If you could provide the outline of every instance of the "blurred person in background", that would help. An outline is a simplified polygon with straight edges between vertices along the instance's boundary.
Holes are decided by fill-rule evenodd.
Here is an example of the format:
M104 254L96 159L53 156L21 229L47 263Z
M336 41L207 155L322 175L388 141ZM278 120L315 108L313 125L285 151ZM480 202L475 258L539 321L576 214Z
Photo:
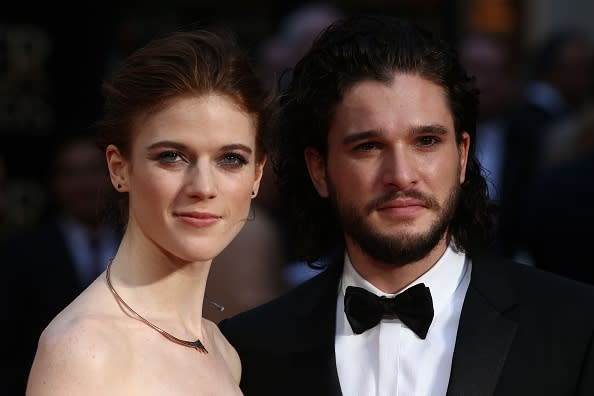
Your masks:
M522 237L519 233L518 221L520 217L520 201L525 200L526 188L533 183L535 176L549 165L548 159L553 151L563 147L569 140L562 145L555 146L561 126L580 117L592 99L594 83L594 45L586 33L576 30L561 30L554 32L536 48L529 58L529 72L521 101L510 117L506 132L506 158L503 173L504 182L501 189L501 213L499 221L498 241L502 253L526 264L532 264L516 241Z
M8 237L2 250L0 262L13 264L5 266L6 281L19 287L18 300L7 296L13 303L6 307L10 317L19 322L18 328L3 328L2 333L12 330L10 349L15 348L7 375L7 380L19 390L14 393L23 394L27 374L31 365L37 342L43 328L104 270L107 260L114 255L120 240L119 227L105 218L104 208L114 196L108 192L109 180L104 158L91 135L65 129L63 135L59 136L54 146L50 148L52 161L45 170L42 163L39 170L47 175L46 183L50 204L40 222Z
M344 16L344 12L334 4L321 1L314 1L294 8L285 16L280 21L278 30L271 36L263 40L257 53L257 62L258 70L262 77L269 85L273 89L289 79L292 68L296 63L309 48L315 38L323 29L336 20Z
M517 104L519 91L519 83L514 64L514 53L508 38L500 34L479 32L470 32L463 36L459 44L460 61L470 75L475 77L477 86L479 90L479 111L477 123L477 134L476 147L477 157L485 171L485 175L489 186L489 197L498 202L503 179L503 169L506 157L506 125L511 112Z
M521 252L526 262L539 268L586 283L594 284L594 251L591 246L594 218L594 112L585 113L574 126L576 132L571 132L576 146L564 159L559 158L536 175L531 183L526 186L526 190L518 204L519 208L515 226L517 230L513 244L517 251Z
M585 283L594 284L594 252L591 248L591 229L594 222L594 124L594 41L582 31L568 31L555 33L536 61L545 63L540 68L551 70L546 80L549 84L536 89L536 94L542 95L541 102L548 96L558 99L559 106L565 108L565 115L549 125L545 125L542 131L544 136L533 135L534 140L525 144L541 145L541 156L533 177L523 182L523 191L516 191L517 209L505 218L507 229L506 239L509 253L516 256L525 263Z

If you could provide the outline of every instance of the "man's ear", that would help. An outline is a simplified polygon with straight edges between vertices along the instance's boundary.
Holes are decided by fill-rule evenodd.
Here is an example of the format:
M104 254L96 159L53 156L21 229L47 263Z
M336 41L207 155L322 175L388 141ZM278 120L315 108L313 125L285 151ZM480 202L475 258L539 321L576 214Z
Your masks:
M309 147L304 150L304 157L311 180L320 196L326 199L329 195L325 160L316 149Z
M129 163L123 156L116 145L110 144L106 149L106 159L111 181L115 189L120 192L128 192L129 188L128 181Z
M468 163L468 159L470 144L470 135L466 132L462 132L462 141L459 146L459 150L460 172L460 184L464 183L466 174L466 167Z

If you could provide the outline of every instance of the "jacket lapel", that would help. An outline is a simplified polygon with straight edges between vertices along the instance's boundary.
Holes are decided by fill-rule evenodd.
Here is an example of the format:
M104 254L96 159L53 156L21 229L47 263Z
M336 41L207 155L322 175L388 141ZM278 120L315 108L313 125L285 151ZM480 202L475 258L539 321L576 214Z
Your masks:
M339 280L342 270L343 262L337 257L322 274L318 275L307 292L303 296L302 302L297 313L300 319L301 328L297 332L298 338L303 345L295 345L301 351L298 355L302 356L300 365L307 373L304 379L309 384L311 395L342 396L336 366L335 347L334 349L336 321L336 306Z
M449 396L488 396L493 395L503 366L516 331L516 324L502 315L515 304L515 296L502 265L491 257L473 257L471 279L461 314L447 394Z

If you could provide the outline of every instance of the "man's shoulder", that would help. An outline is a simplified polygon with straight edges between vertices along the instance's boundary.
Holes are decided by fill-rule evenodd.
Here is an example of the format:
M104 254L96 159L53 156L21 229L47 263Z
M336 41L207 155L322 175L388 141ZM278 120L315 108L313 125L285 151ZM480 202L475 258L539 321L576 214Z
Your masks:
M476 274L480 283L494 282L492 278L500 276L507 284L499 284L499 287L507 286L514 294L518 304L535 308L540 307L547 310L555 309L561 310L570 315L579 312L587 311L594 312L594 285L588 284L555 274L551 272L511 260L491 255L483 255L473 259L473 278ZM485 266L491 270L480 267ZM487 276L490 280L486 281Z

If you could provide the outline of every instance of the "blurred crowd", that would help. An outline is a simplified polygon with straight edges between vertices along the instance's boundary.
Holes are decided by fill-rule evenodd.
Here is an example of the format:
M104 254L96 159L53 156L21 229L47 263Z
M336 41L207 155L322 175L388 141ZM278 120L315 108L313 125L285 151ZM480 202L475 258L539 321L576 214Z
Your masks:
M459 43L460 57L470 73L475 75L480 92L480 117L477 136L477 153L489 180L491 197L499 204L500 210L497 242L493 249L524 264L532 265L589 283L594 283L594 254L586 248L589 226L594 218L592 206L594 195L594 175L591 171L594 159L594 96L594 49L591 37L576 28L553 31L543 42L526 53L518 53L514 43L501 36L475 33L465 35Z
M534 48L524 49L506 35L471 31L462 33L457 42L459 54L469 73L475 76L480 93L480 121L477 136L477 153L489 181L489 194L500 206L498 236L493 249L524 264L538 267L594 285L594 254L588 245L590 227L594 222L594 43L587 33L567 29L553 32ZM49 57L50 45L38 29L29 25L18 29L2 27L0 57L2 89L13 96L2 95L0 170L0 260L3 266L5 284L19 285L16 296L3 287L4 302L15 302L5 317L19 319L9 337L30 341L20 362L15 361L15 376L27 370L40 330L102 270L115 252L121 233L116 198L109 183L104 157L94 146L92 125L99 103L68 96L71 107L52 114L50 101L43 101L48 87L43 85L44 63ZM285 234L283 210L276 194L272 166L267 166L260 194L254 204L255 219L248 222L237 238L213 263L206 294L211 303L204 313L215 322L269 300L316 273L304 263L291 261L291 244ZM317 4L295 9L282 18L277 31L259 43L253 55L260 73L271 89L277 89L290 75L290 68L303 53L319 31L346 12L327 4ZM142 26L133 17L118 24L119 40L101 62L103 73L144 39ZM100 81L86 82L98 86Z

